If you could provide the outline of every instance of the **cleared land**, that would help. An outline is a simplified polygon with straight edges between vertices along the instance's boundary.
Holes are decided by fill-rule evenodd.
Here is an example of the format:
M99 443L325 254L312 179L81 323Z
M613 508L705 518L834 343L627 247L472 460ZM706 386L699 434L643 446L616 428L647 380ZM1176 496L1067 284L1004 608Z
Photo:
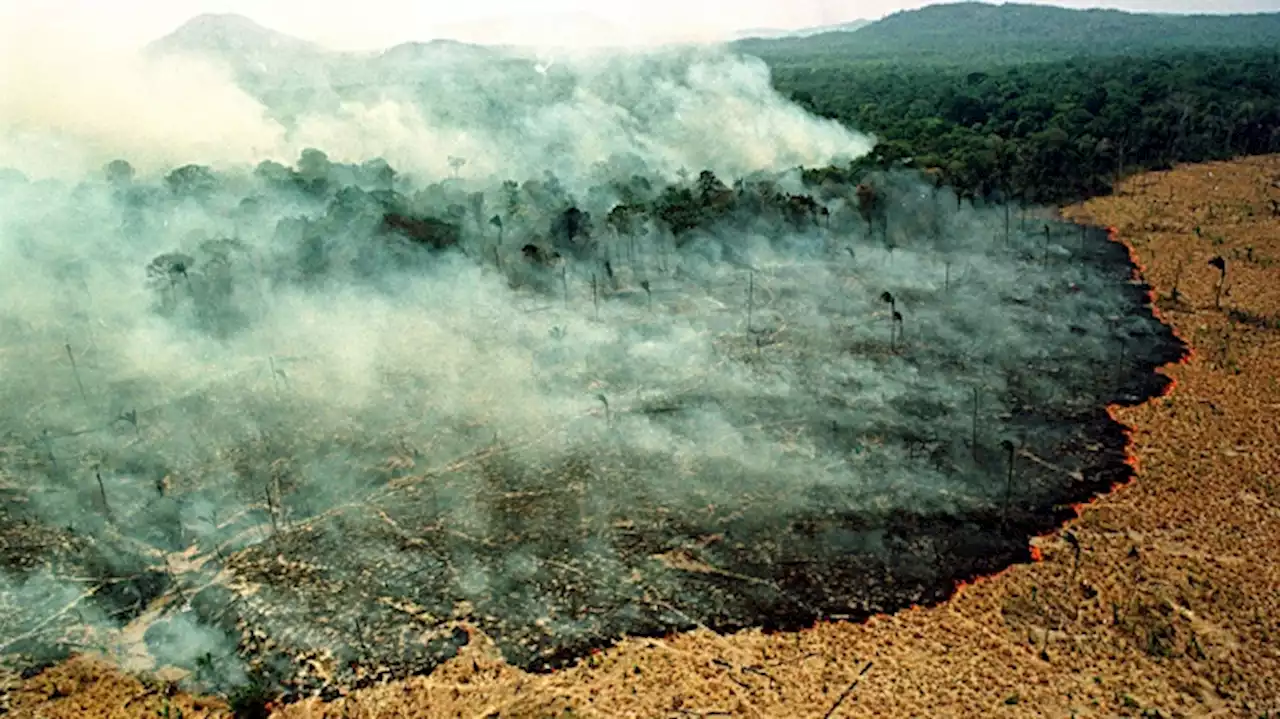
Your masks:
M1280 574L1270 558L1280 542L1280 193L1280 156L1182 168L1133 178L1115 195L1066 210L1066 217L1115 227L1153 285L1163 317L1194 350L1190 359L1165 371L1177 383L1169 396L1113 413L1131 428L1138 480L1091 504L1062 531L1035 542L1043 561L1015 567L935 608L913 610L859 624L831 623L796 633L683 634L662 640L630 640L562 672L529 675L500 662L481 636L431 676L368 689L328 704L310 700L278 711L280 717L446 716L550 717L984 715L997 716L1259 716L1280 710ZM226 715L223 704L167 695L162 681L144 685L82 657L12 686L6 702L12 717L163 716L166 706L189 717ZM1220 274L1209 262L1216 256L1225 260L1225 283L1218 303Z

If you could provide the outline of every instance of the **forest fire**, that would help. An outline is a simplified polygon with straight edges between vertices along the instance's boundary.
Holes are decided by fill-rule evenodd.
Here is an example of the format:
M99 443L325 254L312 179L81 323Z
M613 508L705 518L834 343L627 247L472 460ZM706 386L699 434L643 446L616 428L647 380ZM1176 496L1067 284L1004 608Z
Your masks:
M1107 413L1113 420L1124 427L1123 432L1125 440L1124 461L1131 471L1128 478L1116 482L1106 491L1080 502L1071 503L1071 508L1076 517L1082 516L1087 507L1095 502L1104 494L1114 491L1135 480L1141 474L1140 459L1133 448L1132 430L1122 423L1118 413L1125 405L1107 405ZM1163 316L1153 290L1148 285L1145 291L1145 304L1155 318L1170 328L1170 334L1183 344L1184 349L1181 354L1164 365L1189 363L1194 358L1194 349L1181 338ZM1106 229L1108 240L1124 247L1129 261L1133 265L1132 280L1143 281L1147 271L1133 246L1122 238L1117 227L1111 226ZM1177 385L1176 379L1170 376L1161 368L1160 373L1168 380L1161 391L1151 399L1169 396L1174 393Z
M1124 464L1131 470L1126 478L1117 480L1104 490L1081 501L1069 503L1073 517L1080 517L1088 507L1103 496L1120 488L1137 479L1141 472L1140 461L1133 448L1132 430L1123 424L1117 412L1126 405L1109 404L1106 409L1109 417L1121 426L1124 439ZM1128 259L1132 266L1131 280L1142 282L1145 276L1145 269L1132 245L1124 241L1116 227L1106 227L1107 240L1125 248ZM1145 305L1157 320L1165 323L1152 289L1147 287L1144 293ZM957 582L957 592L988 579L994 579L1013 566L995 574ZM1034 543L1029 545L1029 557L1032 562L1044 561L1043 551ZM1168 383L1152 399L1168 396L1176 390L1176 380L1170 377ZM1194 352L1187 344L1185 351L1171 362L1177 364L1190 363ZM1177 337L1176 333L1171 330L1172 336Z
M0 490L16 494L0 532L32 535L5 562L0 594L15 618L9 649L33 662L71 650L79 624L93 623L140 664L177 665L210 689L264 682L289 697L335 694L386 679L431 671L483 632L513 665L550 672L625 637L690 629L793 628L935 604L966 585L1043 555L1030 540L1060 526L1069 507L1130 478L1126 432L1105 408L1142 402L1167 388L1155 368L1182 355L1182 346L1151 313L1150 295L1132 286L1133 257L1099 230L1053 221L1013 231L1004 208L964 199L920 173L862 162L866 140L772 99L779 155L766 164L726 143L696 176L671 158L706 158L705 144L655 121L654 137L597 136L609 153L588 159L545 156L521 183L450 157L448 173L404 173L381 157L341 161L308 147L291 167L273 161L225 170L188 164L147 179L122 160L72 185L18 182L0 188L13 268L0 320L15 329L4 359L18 380L2 388ZM621 107L705 107L709 117L746 96L772 98L766 78L749 67L734 75L749 86L686 87L683 77L714 77L734 59L683 57L621 62L612 72L655 79L643 95L592 70L562 77ZM546 93L511 108L511 117L541 117L541 103L565 102L558 88L535 83ZM507 119L485 116L474 124L505 140ZM67 609L47 617L35 594L56 596ZM108 243L84 242L85 227L104 228Z
M657 427L689 412L676 400L618 399L619 379L592 377L591 387L615 395L606 415L592 405L579 411L599 428L605 416L613 437L585 427L586 444L557 460L550 473L566 478L568 492L527 477L511 449L528 440L482 441L475 449L422 471L419 448L394 451L405 459L371 462L393 473L391 485L368 484L361 499L301 513L297 476L281 475L311 450L293 438L292 458L264 456L266 504L246 508L271 538L266 543L231 539L254 530L252 522L213 534L211 547L240 544L218 570L252 593L209 575L165 573L159 592L180 592L208 632L246 632L236 643L236 655L254 664L347 639L347 659L322 682L299 674L275 677L293 695L346 687L429 669L471 640L456 619L437 619L413 644L397 639L404 613L375 610L380 605L415 607L407 616L447 615L452 600L423 593L424 586L449 590L463 558L481 552L490 556L468 572L529 561L521 580L477 593L484 613L463 616L497 641L509 660L531 669L553 670L626 634L661 633L699 624L721 630L752 626L790 628L833 617L855 618L935 603L1020 561L1040 561L1043 553L1027 539L1049 532L1062 520L1051 506L1115 486L1134 471L1121 451L1128 441L1123 429L1098 408L1080 427L1117 450L1114 460L1063 441L1077 420L1050 419L1043 408L1021 420L1036 429L998 451L971 442L935 443L929 462L956 477L1000 476L990 500L977 500L967 509L926 510L905 500L887 513L853 509L832 513L833 502L852 507L858 484L828 486L820 503L781 499L795 490L786 482L752 480L739 466L725 479L754 488L735 497L697 478L726 471L706 458L676 461L639 451L634 439L619 444L617 433ZM801 430L826 437L810 451L852 458L903 442L904 457L929 455L914 446L924 438L887 435L883 425L865 435L838 429L844 421L797 407L802 413L780 420L789 433L759 439L783 444L774 466L786 469ZM831 262L818 257L775 267L766 278L752 280L755 321L796 322L776 300L798 285L788 284ZM1146 386L1148 373L1168 352L1158 342L1120 352L1131 363L1118 378ZM486 504L487 528L439 504L454 491ZM888 356L924 359L947 345L907 339ZM685 477L697 490L686 500L668 488L659 493L649 484L662 475ZM1096 478L1073 488L1054 479L1062 461L1075 463ZM304 364L282 370L272 384L297 392L307 376ZM971 415L995 396L960 405L960 437L978 432ZM343 578L370 569L380 577L376 599ZM154 651L163 651L158 632L186 632L176 617L147 630ZM528 601L535 586L543 617L512 613L510 603ZM608 536L608 544L542 554L544 542L573 548L590 536ZM798 360L781 345L769 349L771 372ZM577 517L590 530L581 539L563 533L563 517ZM909 301L919 314L924 297L909 290L893 293L896 308ZM998 402L1024 413L1036 406L1014 394ZM583 502L604 491L604 512L583 513ZM612 295L607 304L620 322L634 312ZM1043 498L1012 503L1015 487L1047 493ZM627 574L637 593L620 592L608 575ZM314 617L283 613L281 608L301 602ZM815 469L804 461L790 470L797 481ZM373 522L355 521L362 506L372 510ZM180 484L183 472L166 471L167 485ZM344 566L353 546L367 558ZM200 266L194 256L183 268L192 278ZM585 587L581 578L597 575L606 583ZM1106 271L1128 277L1124 261ZM1075 392L1115 392L1078 384ZM639 492L634 499L619 503L616 493ZM686 324L695 318L673 314L670 320ZM1155 391L1128 391L1134 401ZM320 603L315 591L340 598ZM602 316L597 296L589 316ZM860 211L849 218L856 226L865 220ZM677 290L687 296L697 291L687 284ZM611 263L630 270L621 255ZM339 535L326 525L341 520ZM1090 261L1112 262L1095 253Z

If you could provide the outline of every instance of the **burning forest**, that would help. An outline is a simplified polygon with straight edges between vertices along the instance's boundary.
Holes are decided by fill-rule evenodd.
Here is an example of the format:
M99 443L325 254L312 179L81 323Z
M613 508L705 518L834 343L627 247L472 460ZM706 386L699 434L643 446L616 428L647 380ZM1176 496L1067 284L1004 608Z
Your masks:
M198 687L226 692L254 682L297 697L430 670L480 631L493 638L509 662L535 671L557 667L624 636L692 629L795 628L822 618L858 618L945 599L960 582L1029 559L1028 539L1057 525L1075 504L1127 477L1124 433L1104 407L1141 401L1164 389L1156 369L1184 350L1152 313L1125 250L1104 233L957 196L922 174L861 163L871 140L807 115L771 92L764 70L741 58L673 53L537 67L517 56L497 64L411 47L417 74L432 66L438 93L407 83L337 82L335 76L382 77L368 59L327 65L327 95L236 77L234 109L255 106L277 159L172 162L172 146L98 164L102 132L73 128L46 165L29 161L39 142L2 158L72 173L38 178L12 171L0 185L0 371L0 654L24 666L97 650L136 670L175 665ZM401 144L311 145L371 120L397 125ZM733 109L750 107L758 122L716 133Z

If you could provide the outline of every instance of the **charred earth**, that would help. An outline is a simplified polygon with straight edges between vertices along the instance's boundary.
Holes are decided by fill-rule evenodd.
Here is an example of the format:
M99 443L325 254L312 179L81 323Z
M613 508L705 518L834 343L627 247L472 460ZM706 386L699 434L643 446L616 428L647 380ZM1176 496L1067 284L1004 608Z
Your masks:
M946 599L961 582L1029 559L1029 540L1073 515L1072 506L1129 478L1125 433L1105 407L1142 402L1166 389L1157 367L1181 358L1185 349L1155 317L1125 249L1097 228L1011 218L1004 208L967 205L911 177L821 183L809 175L726 187L707 174L664 191L580 210L567 193L543 201L527 182L526 210L489 216L484 197L436 186L437 215L393 192L315 183L286 190L298 216L271 217L283 180L264 180L259 198L238 203L230 240L192 233L147 265L123 250L109 259L145 278L145 299L100 319L91 300L111 286L83 258L21 243L22 259L60 279L53 329L16 310L2 317L12 329L0 470L1 653L31 665L98 648L136 667L178 665L204 686L226 690L255 680L295 698L430 671L481 630L515 666L552 669L626 636L690 629L799 628L822 618L856 618ZM177 186L159 200L141 188L103 189L119 232L145 236L165 214L176 218L221 203L216 185L194 199ZM165 349L165 364L130 349L140 336ZM108 325L129 342L93 333L95 321ZM318 307L328 314L290 335ZM18 239L38 224L9 224ZM360 359L343 347L373 344Z

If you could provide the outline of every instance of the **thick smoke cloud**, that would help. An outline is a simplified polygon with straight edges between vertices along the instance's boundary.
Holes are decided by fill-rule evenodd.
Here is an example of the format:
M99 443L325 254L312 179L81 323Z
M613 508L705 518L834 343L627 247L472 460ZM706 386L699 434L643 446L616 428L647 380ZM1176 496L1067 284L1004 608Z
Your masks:
M91 39L37 27L26 33L9 32L0 48L0 165L19 170L34 178L56 176L66 180L84 176L110 160L128 156L139 169L156 171L189 161L229 164L254 162L283 142L282 130L268 119L260 102L236 86L228 70L208 58L173 57L161 62L147 60L136 53L95 50Z
M459 46L409 47L376 57L328 57L303 85L286 86L287 72L232 68L240 90L211 82L201 97L246 122L215 150L143 84L102 85L111 108L157 125L73 113L78 93L42 116L64 124L35 126L36 97L8 101L26 113L10 152L43 153L31 134L61 138L60 171L87 164L95 171L69 180L8 177L0 187L0 480L5 652L105 645L136 668L175 662L212 685L236 684L251 672L235 655L293 662L272 671L293 681L303 654L354 682L348 659L410 672L449 654L463 619L495 635L513 660L530 665L621 634L764 615L852 613L930 597L962 567L983 566L981 536L1004 558L1031 516L1072 493L1103 460L1063 449L1096 429L1098 404L1128 382L1128 362L1146 363L1156 325L1138 313L1122 266L1096 238L965 203L909 174L867 174L846 160L866 150L866 139L803 113L774 94L759 63L705 51L581 58L542 71L527 59ZM1026 455L1014 494L1001 443ZM907 532L920 517L941 523L938 535ZM27 601L53 587L54 604ZM904 590L876 585L887 572ZM823 172L787 169L838 162Z
M488 180L535 176L548 169L573 182L601 163L631 161L671 177L679 170L710 169L726 176L852 159L870 150L871 139L807 114L773 91L765 63L709 48L691 48L660 53L622 52L533 53L440 42L401 45L376 55L332 53L236 19L207 15L154 44L143 57L81 49L77 38L36 32L6 48L0 110L0 163L37 176L82 174L122 156L144 171L161 171L190 161L224 167L269 158L296 158L305 147L322 147L335 161L360 162L375 157L394 158L397 169L426 177L460 176ZM454 156L467 162L459 168L449 162Z

